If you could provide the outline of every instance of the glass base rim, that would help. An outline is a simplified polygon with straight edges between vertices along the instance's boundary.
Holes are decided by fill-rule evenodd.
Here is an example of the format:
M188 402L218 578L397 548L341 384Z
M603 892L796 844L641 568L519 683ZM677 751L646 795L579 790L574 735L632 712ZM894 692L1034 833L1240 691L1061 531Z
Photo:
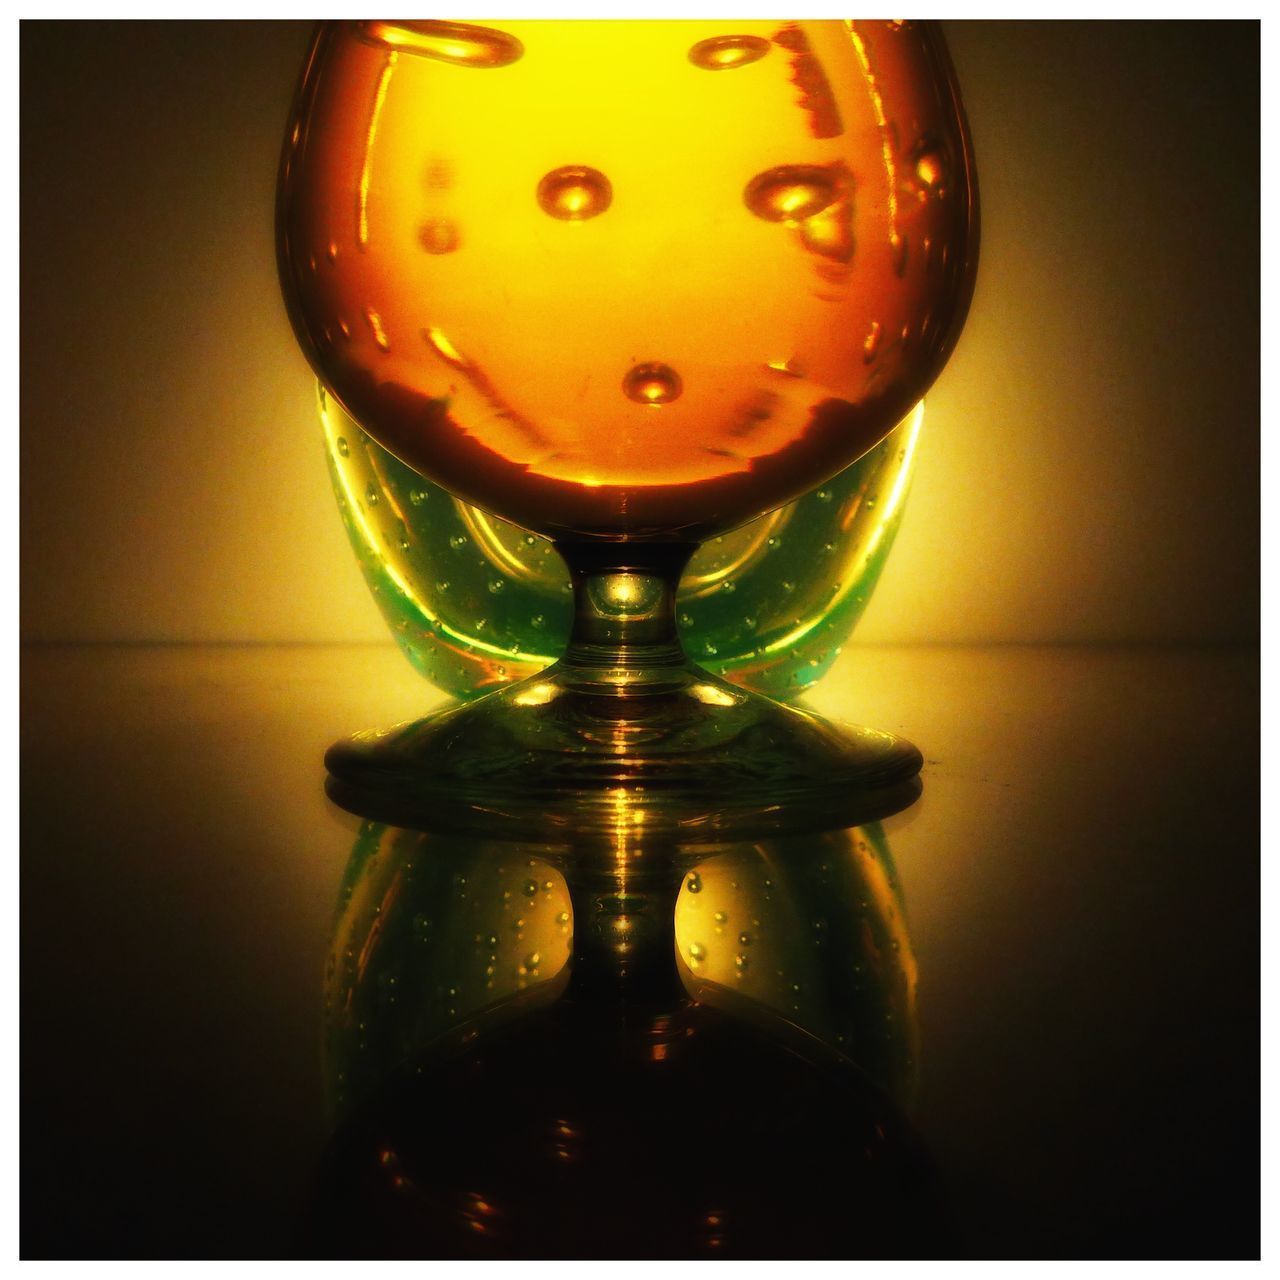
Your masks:
M632 693L581 680L581 672L555 667L475 701L453 704L421 719L335 742L325 754L327 795L338 806L362 818L420 830L572 843L661 841L677 845L826 829L883 819L911 805L921 792L922 753L906 739L865 727L836 724L803 707L775 702L687 665L659 688Z

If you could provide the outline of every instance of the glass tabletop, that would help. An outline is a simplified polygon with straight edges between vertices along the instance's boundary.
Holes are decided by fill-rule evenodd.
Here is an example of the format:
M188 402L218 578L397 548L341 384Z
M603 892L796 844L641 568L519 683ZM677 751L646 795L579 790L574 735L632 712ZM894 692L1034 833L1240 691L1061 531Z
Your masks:
M674 886L675 1005L646 1012L646 1053L686 1054L700 1110L729 1131L752 1105L735 1075L766 1082L774 1100L803 1092L760 1045L785 1042L818 1061L821 1042L863 1074L798 1115L805 1132L752 1173L785 1198L796 1162L812 1158L806 1194L827 1216L789 1256L821 1256L846 1177L847 1234L874 1256L1077 1257L1255 1257L1258 1249L1258 657L1255 649L850 648L808 701L824 714L908 736L926 755L922 798L884 822L737 848L689 850ZM305 1254L334 1134L345 1131L337 1071L377 1093L376 1058L480 1027L488 1004L514 999L543 1009L505 1024L507 1037L545 1017L578 926L557 852L524 848L508 868L494 849L373 828L325 800L321 756L328 743L354 730L415 718L442 701L390 647L98 647L27 648L22 659L21 904L23 1255L30 1257L267 1257ZM678 1185L701 1225L687 1250L734 1249L732 1169L710 1146ZM421 866L453 867L489 904L444 912L461 933L428 946ZM880 1124L896 1165L868 1155L861 1173L822 1162L835 1137ZM910 1173L895 1244L864 1224L887 1167ZM342 1039L336 997L373 1011L394 1036ZM681 1121L653 1137L687 1158L715 1129ZM459 1172L457 1222L489 1222ZM410 1034L386 977L398 974L417 1019ZM406 970L379 963L412 943L430 958ZM855 1095L864 1099L825 1135L819 1118ZM806 922L805 943L783 945L786 912ZM766 1016L775 1029L738 1043L739 1027ZM824 927L843 940L843 961L820 949ZM877 980L836 989L865 960ZM615 1195L658 1213L636 1185Z

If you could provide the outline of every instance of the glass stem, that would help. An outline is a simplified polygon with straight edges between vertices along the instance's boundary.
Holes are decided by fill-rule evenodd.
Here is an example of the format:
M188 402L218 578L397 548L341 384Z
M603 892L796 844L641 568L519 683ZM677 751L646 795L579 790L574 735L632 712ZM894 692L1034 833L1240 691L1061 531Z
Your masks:
M676 594L683 571L697 547L695 543L641 543L563 542L555 545L569 567L574 595L574 620L567 649L556 669L564 675L577 675L593 684L626 685L630 693L669 685L673 673L690 667L677 632Z
M687 1002L676 959L675 911L682 880L672 849L647 848L622 841L618 847L580 848L566 872L574 913L572 970L567 995L572 999L618 1001L639 1008L670 1007Z

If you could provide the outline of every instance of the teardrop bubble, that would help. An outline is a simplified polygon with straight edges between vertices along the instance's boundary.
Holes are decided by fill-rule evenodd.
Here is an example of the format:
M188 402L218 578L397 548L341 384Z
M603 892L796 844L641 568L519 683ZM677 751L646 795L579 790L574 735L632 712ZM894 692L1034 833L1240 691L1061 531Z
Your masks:
M418 238L421 247L427 252L434 255L448 254L456 250L461 242L457 225L448 218L437 217L428 219L419 229Z
M699 68L714 71L738 68L757 61L767 55L771 47L770 42L760 37L745 35L724 35L703 40L692 46L688 53L689 61Z
M506 32L476 24L438 20L394 21L376 20L359 22L360 33L369 41L396 51L421 56L467 68L489 69L507 66L519 60L524 51L522 43Z
M926 146L918 152L915 161L915 174L921 185L931 191L939 191L945 180L945 164L941 152L934 148Z
M624 377L622 387L625 395L636 403L656 407L675 401L682 393L683 385L678 373L668 365L658 362L646 362L633 366Z
M550 171L539 182L536 193L538 202L543 211L560 221L583 221L604 213L612 202L612 187L607 177L597 169L580 165L566 165Z
M752 213L768 221L798 223L823 211L837 199L840 193L839 175L834 168L826 166L789 164L776 166L759 174L751 179L744 191L744 202Z

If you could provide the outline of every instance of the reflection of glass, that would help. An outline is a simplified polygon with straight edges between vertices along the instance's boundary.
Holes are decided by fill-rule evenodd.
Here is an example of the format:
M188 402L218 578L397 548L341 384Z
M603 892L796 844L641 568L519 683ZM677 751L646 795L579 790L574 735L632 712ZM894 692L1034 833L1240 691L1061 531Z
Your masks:
M324 1256L814 1256L889 1255L938 1248L939 1218L928 1165L899 1108L909 1089L915 1051L914 966L889 853L879 826L682 849L641 838L625 823L613 837L526 846L369 825L359 835L344 882L326 984L327 1066L339 1130L328 1154L311 1222L312 1247Z
M384 448L470 505L553 539L570 568L575 612L566 654L551 668L459 710L331 750L327 764L348 794L472 815L534 803L565 812L616 787L644 791L670 809L728 795L731 806L829 802L913 776L922 761L913 747L874 732L844 737L815 718L737 690L687 661L678 643L677 582L697 546L819 486L875 447L923 396L958 340L976 272L977 221L972 159L954 77L938 30L925 22L660 22L343 22L322 24L300 84L280 172L277 239L283 289L298 338L330 394Z
M863 827L726 846L700 864L685 878L675 916L678 950L688 970L687 982L694 997L716 1003L722 989L760 1003L842 1051L883 1088L902 1101L909 1097L918 1040L915 1001L916 967L890 851L879 822Z
M563 652L573 615L570 576L551 542L465 504L411 470L371 439L321 387L319 399L330 472L343 522L370 589L395 638L418 672L449 693L464 699L534 674ZM901 519L923 416L923 401L882 443L813 493L701 545L681 580L677 603L680 639L702 665L738 684L780 698L796 697L824 674L861 618L887 559Z
M356 842L345 874L326 978L326 1011L330 1093L337 1109L384 1084L437 1037L525 990L561 978L573 946L573 910L563 873L565 845L513 843L434 835L367 822ZM696 998L714 1004L724 990L774 1011L840 1050L891 1094L905 1099L915 1057L915 965L889 849L878 822L865 827L691 850L673 916L684 985Z
M344 877L326 975L325 1022L328 1095L337 1115L384 1086L439 1037L474 1018L477 1013L559 977L570 955L572 914L562 871L544 856L561 851L538 845L517 846L461 837L436 836L367 822L356 841Z

